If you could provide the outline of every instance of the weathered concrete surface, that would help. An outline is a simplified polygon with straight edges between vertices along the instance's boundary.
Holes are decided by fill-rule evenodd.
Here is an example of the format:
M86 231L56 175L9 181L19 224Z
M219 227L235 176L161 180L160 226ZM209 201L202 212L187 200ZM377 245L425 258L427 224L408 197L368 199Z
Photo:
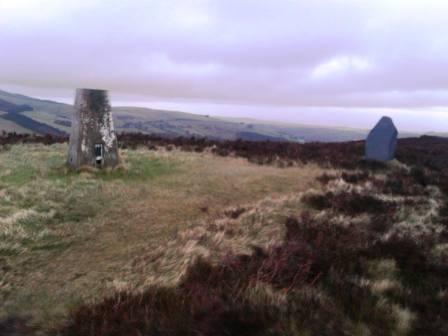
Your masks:
M366 140L365 149L365 156L367 160L372 160L385 162L387 161L394 160L398 134L398 131L390 117L383 117L372 130L369 134Z
M103 90L81 89L76 89L75 110L72 119L72 124L67 162L70 167L77 168L84 165L99 167L114 167L119 163L118 146L112 118L111 109L107 91ZM98 150L94 149L102 144L102 151L101 160L98 160Z

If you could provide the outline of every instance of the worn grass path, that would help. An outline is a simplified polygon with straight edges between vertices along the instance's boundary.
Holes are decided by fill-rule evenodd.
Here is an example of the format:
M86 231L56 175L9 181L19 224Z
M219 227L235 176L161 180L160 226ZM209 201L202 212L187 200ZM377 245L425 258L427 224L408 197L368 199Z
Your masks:
M284 169L253 165L242 159L216 157L208 153L188 153L176 151L149 151L145 149L121 152L127 166L127 173L117 172L107 174L83 173L79 174L67 173L63 168L66 145L18 145L0 153L0 316L28 316L43 327L51 327L67 314L68 310L81 302L99 299L114 289L136 287L138 282L144 283L148 274L133 274L128 280L121 271L130 261L144 251L158 248L184 230L190 223L209 217L220 216L227 207L251 204L267 197L273 198L304 191L316 185L315 178L323 172L316 165Z

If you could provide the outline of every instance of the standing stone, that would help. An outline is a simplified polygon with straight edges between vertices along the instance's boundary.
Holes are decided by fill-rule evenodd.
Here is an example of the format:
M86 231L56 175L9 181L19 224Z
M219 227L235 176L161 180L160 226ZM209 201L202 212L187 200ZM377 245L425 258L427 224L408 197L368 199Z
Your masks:
M100 168L105 167L115 167L119 162L118 149L117 140L113 124L110 104L107 91L102 90L82 89L76 89L75 110L72 119L72 123L67 163L71 167L76 169L84 165L92 166Z
M394 160L397 141L398 131L390 117L383 117L372 130L369 134L366 140L365 149L365 155L367 160L372 160L385 162L386 161Z

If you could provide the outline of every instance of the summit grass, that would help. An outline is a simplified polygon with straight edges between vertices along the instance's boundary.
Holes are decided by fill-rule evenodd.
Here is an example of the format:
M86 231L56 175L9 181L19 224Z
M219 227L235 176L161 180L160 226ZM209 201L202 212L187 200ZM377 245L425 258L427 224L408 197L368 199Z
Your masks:
M144 148L133 150L122 149L123 168L111 172L95 171L71 172L64 167L68 147L64 144L43 145L39 144L17 144L3 149L0 153L0 319L15 316L30 318L32 323L47 331L65 319L72 308L82 302L92 302L110 294L119 288L144 288L151 278L168 280L173 273L147 269L147 273L129 267L131 261L150 250L159 249L200 220L217 217L226 208L255 202L270 197L282 197L308 189L318 183L314 180L323 171L314 165L298 168L281 169L274 167L260 167L238 158L217 157L209 153L189 153L173 150L150 151Z

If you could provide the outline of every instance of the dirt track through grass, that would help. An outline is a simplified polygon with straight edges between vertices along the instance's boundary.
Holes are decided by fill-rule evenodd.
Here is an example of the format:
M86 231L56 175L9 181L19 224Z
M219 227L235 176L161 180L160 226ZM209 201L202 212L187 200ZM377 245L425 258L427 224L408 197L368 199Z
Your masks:
M148 274L125 273L121 272L134 258L145 251L158 248L187 228L189 223L219 216L226 208L252 204L268 197L275 198L307 190L317 185L315 179L323 170L313 165L283 169L268 166L260 167L241 159L217 157L207 153L189 153L174 151L125 150L121 153L128 167L127 173L114 172L110 174L68 173L63 168L66 146L57 144L52 146L34 145L15 145L9 150L0 153L0 305L0 315L27 315L40 324L50 327L78 303L101 298L113 289L145 283Z

